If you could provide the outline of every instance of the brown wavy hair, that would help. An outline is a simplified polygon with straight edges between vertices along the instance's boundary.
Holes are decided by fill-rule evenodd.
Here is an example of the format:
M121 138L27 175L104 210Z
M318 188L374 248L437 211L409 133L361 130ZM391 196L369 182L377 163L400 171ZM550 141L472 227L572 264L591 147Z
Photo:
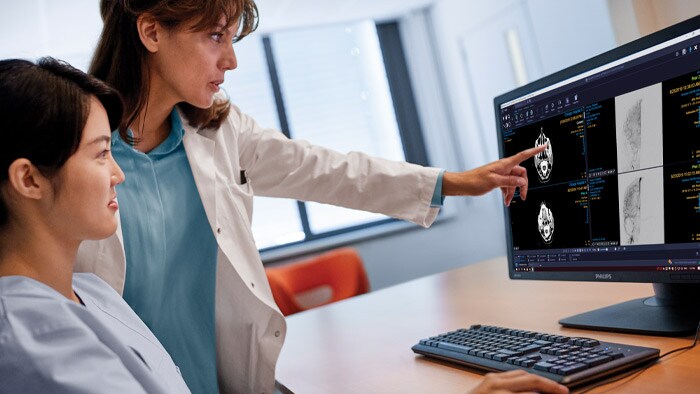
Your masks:
M122 95L125 106L124 114L118 128L121 137L126 141L135 141L127 133L128 126L134 122L146 105L149 93L148 89L149 71L145 64L147 52L139 37L136 24L138 17L143 14L150 14L160 23L169 28L176 28L188 21L197 21L192 28L195 31L203 31L217 25L222 15L226 18L226 28L240 23L233 42L239 41L258 27L258 12L254 0L101 0L100 11L104 26L89 68L89 73L115 87ZM177 104L191 126L202 128L218 128L229 113L230 105L228 100L217 99L211 107L204 109L198 108L186 103Z

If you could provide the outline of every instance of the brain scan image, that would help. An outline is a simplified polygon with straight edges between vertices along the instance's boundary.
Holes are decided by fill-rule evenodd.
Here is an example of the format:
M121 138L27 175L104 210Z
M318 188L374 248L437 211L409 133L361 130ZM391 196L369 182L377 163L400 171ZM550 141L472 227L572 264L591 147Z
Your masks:
M623 126L623 130L625 146L624 147L627 154L625 166L624 170L629 171L640 169L640 155L639 155L642 143L642 100L638 99L628 108L625 120Z
M538 230L541 237L546 244L550 244L552 241L554 229L554 223L552 211L547 206L544 201L540 204L540 208L537 220L538 226Z
M623 207L624 233L623 235L625 244L635 244L639 241L641 222L641 187L642 177L637 177L628 185L624 194Z
M542 152L536 155L534 159L535 166L539 179L543 183L550 181L553 165L553 154L551 140L544 134L544 130L542 127L540 134L535 142L535 147L538 147L547 144L547 148Z

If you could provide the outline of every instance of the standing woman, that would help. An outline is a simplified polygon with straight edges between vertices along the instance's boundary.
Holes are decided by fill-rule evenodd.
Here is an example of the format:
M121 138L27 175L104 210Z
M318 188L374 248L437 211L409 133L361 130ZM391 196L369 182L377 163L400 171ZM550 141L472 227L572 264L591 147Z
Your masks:
M174 359L193 393L244 392L271 393L274 389L275 365L286 334L285 320L275 305L251 231L253 194L326 203L377 212L413 222L426 227L435 220L441 195L480 195L501 186L508 204L518 186L527 194L527 176L519 163L545 148L533 149L467 172L453 173L370 157L359 153L343 154L284 137L280 132L264 129L217 93L227 71L235 69L237 63L232 44L253 31L257 24L257 8L252 0L101 0L101 10L104 26L89 72L117 88L125 99L125 115L111 143L114 157L126 174L126 181L118 187L122 227L108 240L84 244L78 258L78 270L97 273L117 290L157 336Z

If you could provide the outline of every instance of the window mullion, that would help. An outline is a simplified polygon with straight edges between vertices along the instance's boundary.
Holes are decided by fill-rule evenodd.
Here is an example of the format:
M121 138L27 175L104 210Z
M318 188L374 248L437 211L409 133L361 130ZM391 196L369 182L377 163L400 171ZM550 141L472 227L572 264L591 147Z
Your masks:
M284 135L291 139L291 134L288 121L278 74L273 52L271 41L269 36L263 36L263 42L264 50L266 59L275 102L279 119L280 128Z
M407 67L399 30L397 22L389 22L375 25L385 66L387 79L395 111L396 119L404 150L406 161L425 166L429 165L429 159L426 151L410 78Z
M269 73L276 106L278 114L281 131L289 138L291 138L291 134L288 121L276 65L272 49L271 41L269 35L262 38ZM302 225L306 240L311 239L312 235L305 203L297 200L297 204Z

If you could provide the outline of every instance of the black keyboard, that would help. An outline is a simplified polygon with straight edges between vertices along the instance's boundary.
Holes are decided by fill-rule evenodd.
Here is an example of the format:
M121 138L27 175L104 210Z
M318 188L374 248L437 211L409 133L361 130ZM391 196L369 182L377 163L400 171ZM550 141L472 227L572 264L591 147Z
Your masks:
M411 349L416 353L426 356L488 371L504 371L520 369L549 378L571 388L583 385L598 379L628 370L659 358L659 349L604 342L589 338L571 337L492 326L473 325L468 329L461 329L421 340Z

